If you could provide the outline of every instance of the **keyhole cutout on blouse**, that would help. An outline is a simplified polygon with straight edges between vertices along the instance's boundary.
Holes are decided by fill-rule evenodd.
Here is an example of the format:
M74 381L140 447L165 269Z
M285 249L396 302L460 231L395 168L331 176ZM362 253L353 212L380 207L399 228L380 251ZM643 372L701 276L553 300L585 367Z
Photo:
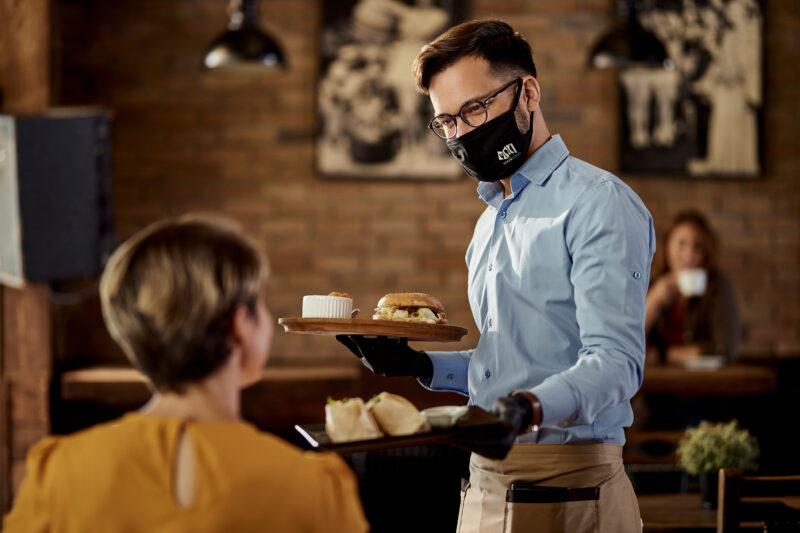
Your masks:
M186 430L186 425L183 425L180 430L180 434L177 441L176 452L174 458L173 495L178 505L183 508L187 508L191 506L194 500L196 485L195 454L191 437Z

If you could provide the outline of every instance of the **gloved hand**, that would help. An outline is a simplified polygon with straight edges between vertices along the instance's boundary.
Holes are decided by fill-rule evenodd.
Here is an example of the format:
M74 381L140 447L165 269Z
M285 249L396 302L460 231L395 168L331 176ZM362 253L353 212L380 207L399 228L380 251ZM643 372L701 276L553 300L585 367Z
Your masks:
M336 339L357 356L366 367L376 374L388 377L401 376L412 376L416 378L431 379L433 375L433 365L426 352L415 350L408 346L406 338L391 338L383 336L373 337L365 337L361 335L337 335Z
M501 460L505 458L515 442L517 435L528 429L533 422L537 423L541 420L534 420L534 412L535 408L531 400L523 392L516 392L496 399L491 409L491 413L502 422L506 429L505 433L482 436L478 438L473 438L460 442L459 445L487 458Z

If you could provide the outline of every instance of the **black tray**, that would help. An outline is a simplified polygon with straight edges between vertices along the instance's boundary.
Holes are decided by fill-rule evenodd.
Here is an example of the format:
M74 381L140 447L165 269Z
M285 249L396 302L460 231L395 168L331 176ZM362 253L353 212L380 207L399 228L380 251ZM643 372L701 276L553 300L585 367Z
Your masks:
M441 444L458 446L462 440L477 437L489 439L496 438L501 438L507 434L507 429L499 419L477 406L470 406L465 414L459 418L453 426L442 428L432 428L430 432L407 435L356 441L333 443L328 436L323 423L300 425L295 425L295 429L306 439L313 449L323 451L332 451L343 454L378 451L390 449L429 445L437 445Z

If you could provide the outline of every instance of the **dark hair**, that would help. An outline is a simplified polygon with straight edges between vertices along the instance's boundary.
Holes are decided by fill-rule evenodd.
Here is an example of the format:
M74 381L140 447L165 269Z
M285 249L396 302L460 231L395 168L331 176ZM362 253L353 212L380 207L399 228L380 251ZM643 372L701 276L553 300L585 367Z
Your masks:
M527 41L507 23L497 20L481 20L462 23L449 29L430 43L424 46L414 62L413 67L418 90L428 95L431 78L464 57L471 56L483 58L488 62L493 73L500 74L531 75L536 76L536 69L533 59L531 48Z
M259 292L267 275L266 263L257 245L232 221L218 217L191 215L152 224L123 243L111 257L101 278L100 293L105 321L111 334L132 362L149 377L156 389L182 392L184 385L201 380L212 374L228 359L231 349L228 338L234 312L243 304L254 314Z
M655 262L656 268L656 274L659 275L669 271L669 266L667 263L667 257L666 248L670 238L677 227L686 224L692 225L702 235L702 244L705 263L703 266L710 271L715 271L717 267L716 255L717 253L717 239L715 234L705 217L698 211L692 209L688 209L679 212L672 218L668 227L664 234L660 248L661 252Z

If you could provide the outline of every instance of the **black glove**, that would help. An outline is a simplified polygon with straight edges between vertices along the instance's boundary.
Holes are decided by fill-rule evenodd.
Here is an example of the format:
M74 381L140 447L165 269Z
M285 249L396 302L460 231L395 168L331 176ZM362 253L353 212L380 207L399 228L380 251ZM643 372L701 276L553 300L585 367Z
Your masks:
M510 435L514 437L531 426L533 419L533 407L531 401L522 393L516 392L503 397L497 398L493 404L491 412L506 425L509 430Z
M501 460L505 458L512 447L518 434L525 431L531 424L534 416L532 403L524 394L516 392L506 396L500 397L495 400L491 409L491 413L502 422L506 429L505 433L495 434L491 436L482 436L478 438L472 438L459 442L459 446L467 449L488 458Z
M431 379L433 375L433 365L426 352L413 349L407 345L407 338L392 338L383 336L373 337L365 337L361 335L337 335L336 339L357 356L366 367L376 374L388 377L401 376L412 376L416 378Z

